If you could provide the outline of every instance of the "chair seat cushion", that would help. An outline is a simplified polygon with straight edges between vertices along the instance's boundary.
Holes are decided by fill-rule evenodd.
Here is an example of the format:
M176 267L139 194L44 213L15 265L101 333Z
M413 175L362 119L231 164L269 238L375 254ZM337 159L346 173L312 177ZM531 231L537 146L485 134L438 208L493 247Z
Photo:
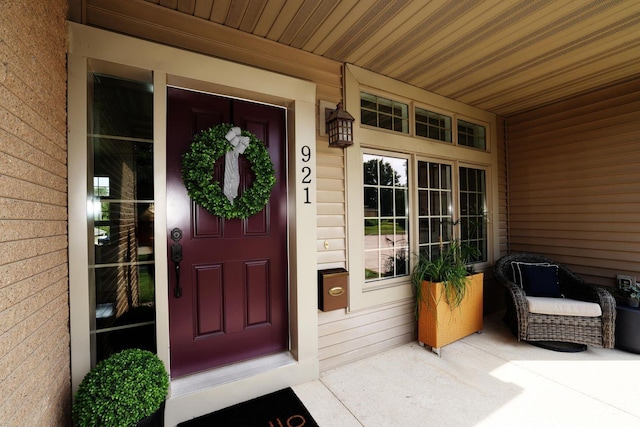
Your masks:
M566 298L540 297L526 296L528 303L530 313L553 315L575 316L592 317L598 317L602 315L602 311L600 305L596 303L588 302Z

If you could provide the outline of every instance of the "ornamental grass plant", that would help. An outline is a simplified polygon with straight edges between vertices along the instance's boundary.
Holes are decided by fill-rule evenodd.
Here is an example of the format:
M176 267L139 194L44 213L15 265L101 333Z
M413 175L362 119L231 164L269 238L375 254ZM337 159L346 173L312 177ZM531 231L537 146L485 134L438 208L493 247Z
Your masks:
M451 310L458 308L464 299L469 285L467 277L474 272L469 263L480 255L478 249L456 239L446 244L441 244L439 254L432 258L420 254L417 262L412 271L412 282L415 291L416 299L415 316L419 317L419 307L421 300L431 309L441 301L432 301L424 295L426 288L422 286L422 282L435 283L442 283L444 288L443 296L445 301L449 306Z
M167 372L161 360L152 352L139 349L127 349L113 355L102 361L84 377L75 396L72 412L73 426L82 427L90 426L113 427L135 426L140 420L151 415L162 406L167 396L169 383Z

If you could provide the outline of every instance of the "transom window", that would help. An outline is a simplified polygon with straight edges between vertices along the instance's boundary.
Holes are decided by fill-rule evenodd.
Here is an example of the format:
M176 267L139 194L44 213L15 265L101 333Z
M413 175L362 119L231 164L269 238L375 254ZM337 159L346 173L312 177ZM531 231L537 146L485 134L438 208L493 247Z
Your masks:
M449 143L453 143L453 127L457 125L457 145L485 150L487 149L486 132L485 126L432 111L418 107L413 107L415 126L415 135ZM409 104L404 103L364 92L360 92L361 110L361 124L408 134L409 130Z
M451 143L452 141L452 118L449 116L434 112L421 108L415 107L415 119L416 135Z
M408 104L381 97L363 92L361 92L361 123L367 125L409 134L409 109Z
M457 121L458 131L458 145L459 145L486 150L486 130L484 126L458 119Z
M365 281L371 281L408 275L409 243L408 176L408 159L394 157L368 154L363 154L364 191L364 211Z

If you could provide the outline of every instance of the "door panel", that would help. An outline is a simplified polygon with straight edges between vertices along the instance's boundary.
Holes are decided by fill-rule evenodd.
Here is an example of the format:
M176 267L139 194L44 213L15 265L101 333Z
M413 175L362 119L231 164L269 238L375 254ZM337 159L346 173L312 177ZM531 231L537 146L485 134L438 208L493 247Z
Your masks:
M180 376L288 349L288 298L286 236L286 165L285 158L286 138L285 111L280 108L173 88L168 88L167 144L167 176L168 234L176 227L182 230L183 259L179 277L183 295L178 299L170 292L170 321L171 371L173 377ZM214 216L190 200L181 179L181 156L188 148L193 135L201 130L222 123L231 123L251 132L266 145L276 171L276 182L269 201L263 210L250 218L227 220ZM254 176L246 159L240 155L239 162L240 178L239 195L253 184ZM222 184L224 175L224 155L213 166L212 177ZM174 289L178 280L174 263L170 262L170 289Z
M245 270L247 277L247 296L248 312L247 326L255 326L267 323L270 318L268 310L269 276L268 260L260 260L262 261L247 262L245 265Z
M195 283L198 293L197 298L197 325L198 327L196 336L200 336L213 333L218 333L223 331L223 308L222 304L223 294L222 265L197 266L195 269L196 276Z

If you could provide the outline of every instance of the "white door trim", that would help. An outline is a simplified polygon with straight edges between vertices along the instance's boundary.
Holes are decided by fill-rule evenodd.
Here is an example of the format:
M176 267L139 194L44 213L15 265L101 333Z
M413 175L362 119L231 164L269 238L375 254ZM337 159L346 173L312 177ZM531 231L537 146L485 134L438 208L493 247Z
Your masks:
M315 379L319 376L318 355L318 325L316 279L317 264L316 249L316 170L315 166L316 138L315 84L295 78L74 23L69 22L69 84L68 91L69 113L69 177L69 221L70 297L71 314L72 382L74 392L90 367L87 269L87 252L88 232L86 225L87 201L86 181L77 177L86 177L87 105L87 73L93 65L125 69L143 74L153 73L154 93L154 167L156 215L155 224L157 342L159 356L169 369L168 280L166 221L166 134L166 88L169 84L287 107L289 215L289 253L291 362L278 367L267 365L243 379L211 387L205 385L199 391L169 398L166 410L166 425L174 425L183 420L284 387ZM309 146L312 160L303 164L311 168L311 183L302 185L302 146Z

